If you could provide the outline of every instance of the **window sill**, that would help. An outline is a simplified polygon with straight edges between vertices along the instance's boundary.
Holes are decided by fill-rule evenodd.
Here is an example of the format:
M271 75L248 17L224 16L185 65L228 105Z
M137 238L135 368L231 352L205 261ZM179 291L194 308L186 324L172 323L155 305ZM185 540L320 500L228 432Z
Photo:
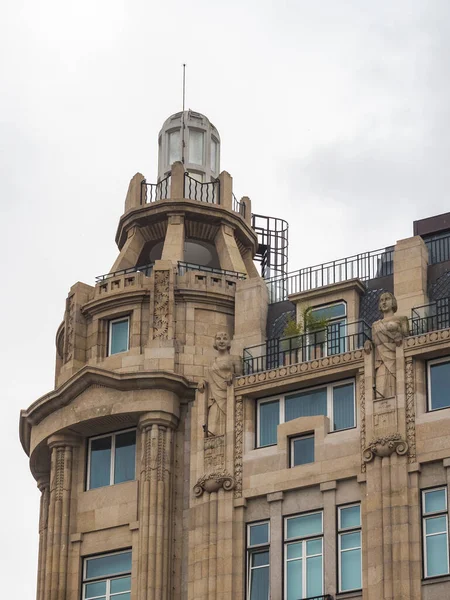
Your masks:
M422 585L430 585L439 583L448 582L450 581L450 574L445 574L447 575L435 576L437 577L432 577L425 579L422 580Z
M362 590L355 590L357 591L341 592L336 594L336 597L335 595L336 600L345 600L355 598L361 598L362 596Z

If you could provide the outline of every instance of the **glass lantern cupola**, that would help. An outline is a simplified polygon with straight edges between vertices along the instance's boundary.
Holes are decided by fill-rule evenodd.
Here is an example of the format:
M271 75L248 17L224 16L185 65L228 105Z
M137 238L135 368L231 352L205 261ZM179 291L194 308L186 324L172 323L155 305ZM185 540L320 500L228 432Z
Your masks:
M184 167L191 177L201 182L210 182L218 177L220 170L220 137L218 131L206 116L188 109L187 111L181 112L172 115L165 121L158 137L159 150L158 157L158 182L168 175L174 162L183 160L183 140L184 142ZM184 137L183 134L183 123L184 125Z

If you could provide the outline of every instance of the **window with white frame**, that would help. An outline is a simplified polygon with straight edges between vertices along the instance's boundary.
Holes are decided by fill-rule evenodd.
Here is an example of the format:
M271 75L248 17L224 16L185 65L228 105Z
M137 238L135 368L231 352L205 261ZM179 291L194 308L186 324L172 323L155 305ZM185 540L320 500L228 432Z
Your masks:
M202 131L190 128L189 131L189 163L200 165L204 165L204 132Z
M428 409L432 411L450 407L450 357L434 360L428 362Z
M323 595L323 514L321 510L311 513L285 518L284 567L285 571L284 582L284 600L296 600Z
M306 464L314 462L314 434L309 434L291 438L290 443L291 454L290 455L290 466L292 467Z
M359 503L343 506L338 508L338 547L339 577L339 592L344 592L362 589L362 555L361 532L361 508Z
M218 141L214 138L212 136L211 140L210 153L210 168L213 173L217 173L218 171L219 159L219 145Z
M126 551L107 554L84 559L83 564L83 600L130 600L131 596L131 551Z
M92 489L100 487L112 485L135 479L136 443L136 430L132 429L110 434L98 436L89 439L88 448L88 462L87 489Z
M181 160L181 130L180 129L168 132L168 165L171 166L175 162Z
M422 491L422 515L423 537L423 551L424 573L425 578L440 576L449 574L449 554L448 531L448 512L447 487L441 487Z
M109 321L108 342L108 355L113 355L119 353L129 351L129 325L130 321L129 317L123 317L125 318L116 319Z
M270 550L269 552L270 536L270 525L269 521L247 524L247 600L268 600L270 595L270 588L269 575L270 569L269 564Z
M266 399L257 400L257 448L277 444L277 428L279 424L301 417L321 415L329 416L331 423L331 430L336 431L352 428L356 426L355 406L355 380L345 380L292 393Z

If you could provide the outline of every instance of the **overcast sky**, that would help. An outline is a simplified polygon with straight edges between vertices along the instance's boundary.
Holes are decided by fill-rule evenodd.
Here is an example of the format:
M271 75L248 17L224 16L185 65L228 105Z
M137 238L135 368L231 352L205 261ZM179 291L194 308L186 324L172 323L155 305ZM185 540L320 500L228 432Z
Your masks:
M412 234L412 220L449 211L450 81L450 2L446 0L263 0L168 2L145 0L2 0L0 24L0 182L3 291L1 295L4 334L1 352L3 391L2 447L3 469L1 566L3 597L32 599L35 592L39 495L18 440L18 412L53 387L55 332L62 319L67 291L76 280L92 284L96 275L108 272L118 253L113 240L130 178L138 171L156 181L157 134L165 118L181 109L181 63L187 62L187 106L208 116L220 132L222 143L221 168L232 174L236 196L250 195L254 212L285 218L290 222L290 270L386 246Z

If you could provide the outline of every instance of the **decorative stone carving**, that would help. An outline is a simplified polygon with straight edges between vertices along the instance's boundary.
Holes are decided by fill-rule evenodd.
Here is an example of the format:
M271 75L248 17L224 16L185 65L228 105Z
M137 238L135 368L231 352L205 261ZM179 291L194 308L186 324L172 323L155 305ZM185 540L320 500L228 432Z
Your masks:
M359 371L358 384L359 384L359 388L360 420L361 421L360 428L360 437L361 451L363 455L366 447L366 422L365 399L365 385L364 368ZM363 459L361 463L361 471L364 472L366 471L366 465Z
M199 479L193 489L195 497L200 497L205 491L209 493L216 492L222 488L226 491L230 491L234 489L235 483L233 476L228 473L224 470L221 470L216 472L210 473L203 476Z
M74 294L73 294L67 298L66 305L66 316L65 339L65 345L64 362L67 362L73 358L74 334L74 314L75 310L74 303Z
M407 357L405 365L405 376L406 398L406 435L409 448L409 462L412 463L416 461L416 446L415 411L414 376L413 361L412 357Z
M234 357L230 355L230 339L228 333L224 332L218 332L215 337L214 348L219 352L209 369L206 381L201 381L198 387L200 392L206 392L208 399L207 430L207 436L219 436L225 434L226 422L227 388L233 384L234 376L241 373L241 361L239 357Z
M396 316L397 306L397 302L395 296L389 292L385 292L380 296L379 305L380 312L383 313L383 318L375 322L372 327L372 333L373 343L375 347L375 377L376 391L378 395L384 398L392 397L396 395L396 346L401 346L403 342L403 338L409 334L408 318L404 316ZM365 348L366 352L371 346L370 342L366 342Z
M209 436L204 439L204 464L206 472L211 472L224 467L225 461L224 463L225 457L224 453L225 445L224 436Z
M392 435L375 439L369 445L364 451L363 456L363 460L366 462L370 462L375 456L384 457L390 456L395 451L399 456L405 455L408 451L408 443L404 441L399 433L397 433Z
M155 291L154 314L154 338L168 339L169 315L169 288L170 274L168 270L166 271L155 271Z
M235 486L234 495L236 499L242 496L243 459L243 397L237 395L235 405L235 442L234 465Z

